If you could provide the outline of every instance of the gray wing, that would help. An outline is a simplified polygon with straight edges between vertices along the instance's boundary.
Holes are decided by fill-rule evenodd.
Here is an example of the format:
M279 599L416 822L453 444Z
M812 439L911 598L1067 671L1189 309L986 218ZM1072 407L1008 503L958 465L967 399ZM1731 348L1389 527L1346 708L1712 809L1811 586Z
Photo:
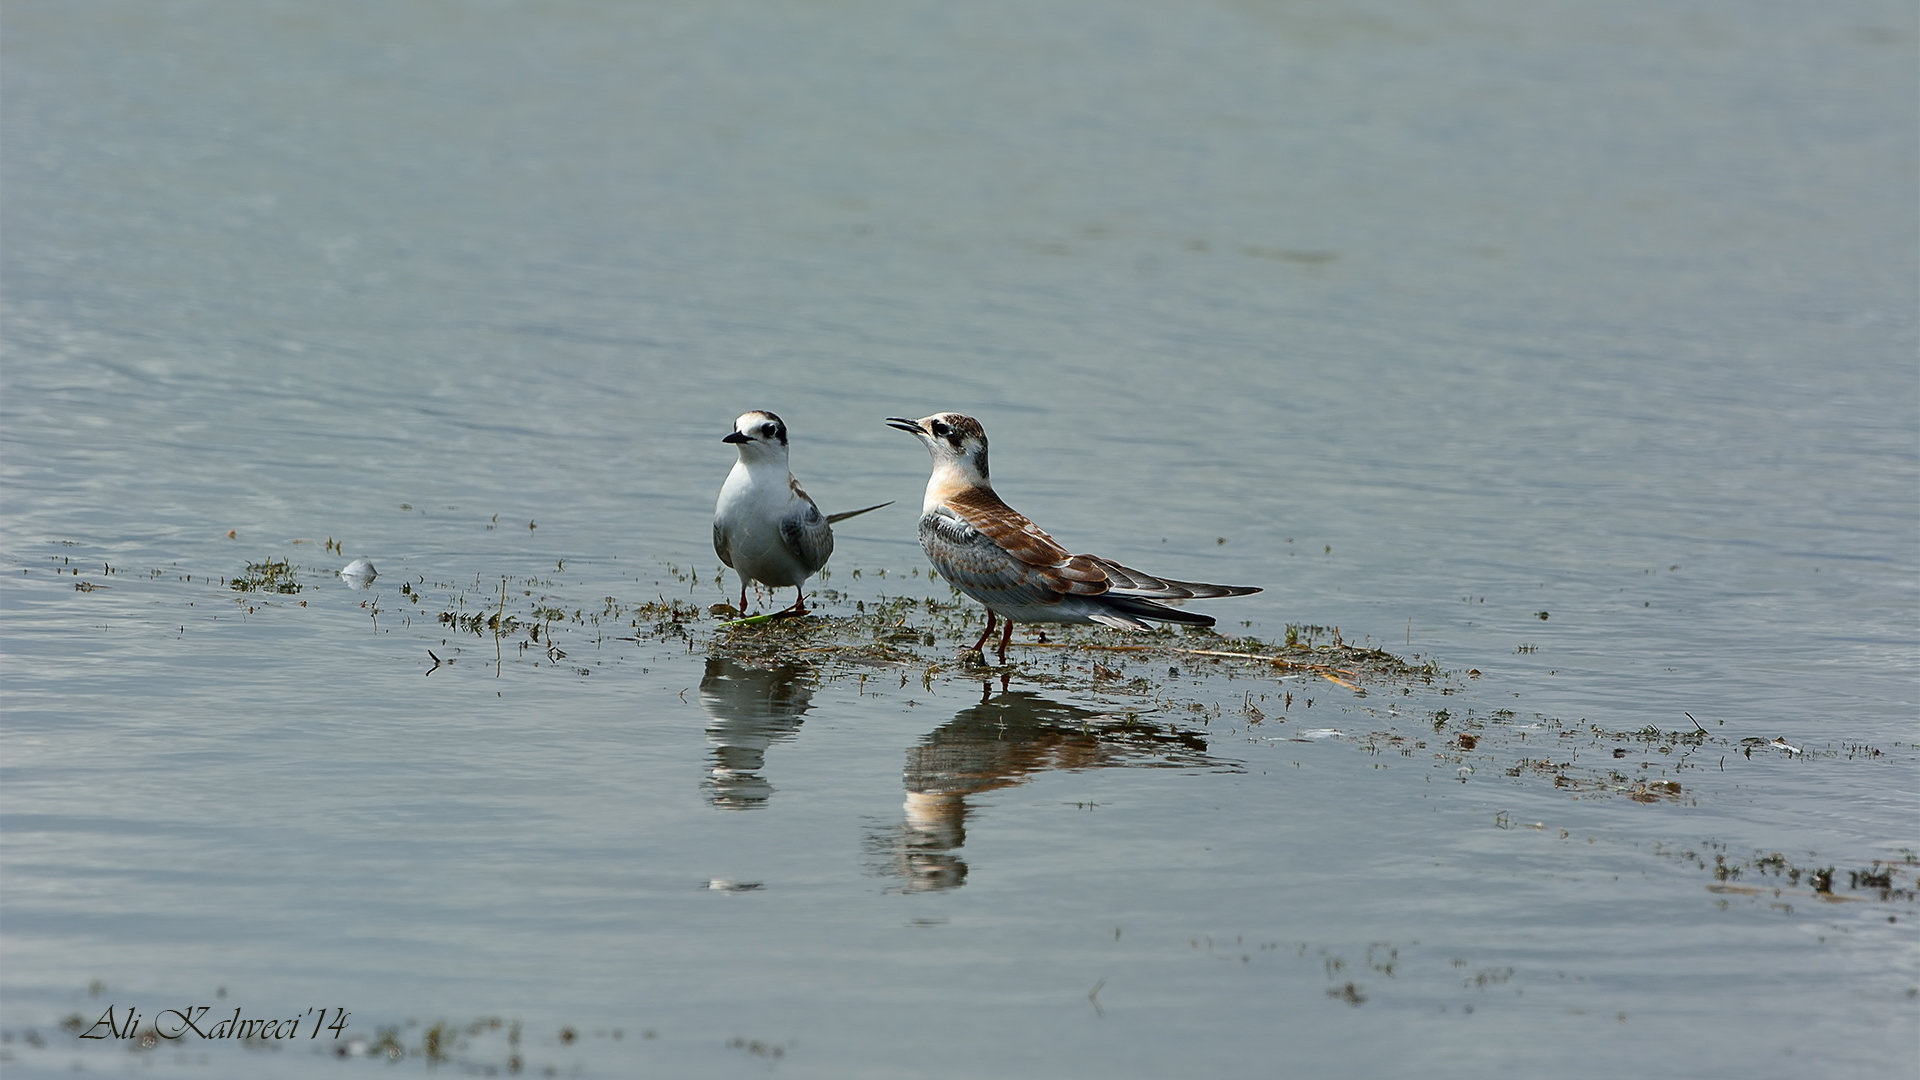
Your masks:
M1263 591L1258 587L1229 586L1162 579L1096 556L1087 556L1109 576L1109 596L1134 597L1156 600L1178 600L1246 595Z
M831 556L834 542L830 526L815 504L802 493L800 504L780 524L781 535L785 544L810 575L822 568Z
M984 603L1016 607L1054 603L1061 595L1046 584L1037 569L1009 554L988 536L943 509L927 514L920 520L919 531L922 547L941 576L969 595Z
M731 568L733 564L730 551L730 544L720 518L716 515L713 525L713 546L722 563Z

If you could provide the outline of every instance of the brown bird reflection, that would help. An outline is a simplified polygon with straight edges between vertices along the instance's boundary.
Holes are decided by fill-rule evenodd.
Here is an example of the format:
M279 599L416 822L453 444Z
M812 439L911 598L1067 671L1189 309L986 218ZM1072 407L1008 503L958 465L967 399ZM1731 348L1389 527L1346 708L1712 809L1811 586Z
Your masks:
M903 878L906 891L927 891L957 887L964 883L969 868L958 852L964 843L970 796L1023 783L1034 774L1053 769L1077 770L1118 766L1228 769L1238 766L1209 756L1203 734L1052 701L1032 692L1010 690L962 711L909 749L903 778L907 793L903 823L882 828L869 837L868 847L874 873Z
M769 745L796 734L810 705L812 670L795 664L766 669L747 666L726 658L709 656L699 688L701 705L710 717L706 730L712 753L712 766L702 785L715 808L739 810L764 808L775 788L761 775Z

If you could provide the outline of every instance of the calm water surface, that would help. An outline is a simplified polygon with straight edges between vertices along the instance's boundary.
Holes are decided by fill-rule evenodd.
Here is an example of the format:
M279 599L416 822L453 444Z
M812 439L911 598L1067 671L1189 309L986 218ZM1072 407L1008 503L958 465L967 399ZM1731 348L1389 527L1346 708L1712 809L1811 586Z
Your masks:
M376 1066L330 1053L389 1027L419 1072L434 1024L466 1068L604 1076L1615 1075L1625 1065L1699 1076L1913 1075L1920 1033L1915 718L1920 646L1920 377L1916 370L1916 18L1910 4L1137 3L772 5L13 3L3 13L0 689L0 1058L9 1077L130 1071L333 1077ZM787 418L797 474L827 510L900 500L841 527L823 612L949 593L926 578L912 528L927 458L881 417L957 409L985 422L999 491L1071 546L1172 575L1266 588L1210 607L1225 632L1278 641L1296 624L1440 665L1444 679L1351 688L1262 669L1017 647L1006 682L952 660L965 628L947 628L908 665L753 664L714 648L710 617L662 636L636 606L721 600L708 534L732 416L755 407ZM347 1009L346 1035L256 1049L188 1038L146 1052L61 1029L114 1007L284 1018ZM469 633L437 618L493 610L555 621L539 642ZM287 559L298 594L236 593L247 564ZM330 574L357 555L381 570L364 592Z

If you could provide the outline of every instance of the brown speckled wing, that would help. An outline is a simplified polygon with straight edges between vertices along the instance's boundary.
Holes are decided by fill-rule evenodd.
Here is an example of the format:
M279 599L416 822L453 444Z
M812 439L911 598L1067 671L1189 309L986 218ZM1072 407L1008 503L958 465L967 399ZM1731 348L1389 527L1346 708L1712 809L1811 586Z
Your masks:
M994 540L957 517L951 509L943 508L924 515L919 526L921 545L940 576L977 600L1001 610L1050 606L1059 602L1061 595L1042 578L1040 570L1009 555Z
M1071 554L1028 518L1014 510L989 489L971 488L948 497L945 504L966 523L989 538L1006 553L1034 569L1049 588L1061 593L1077 595L1098 595L1109 590L1109 578L1100 561L1090 556Z

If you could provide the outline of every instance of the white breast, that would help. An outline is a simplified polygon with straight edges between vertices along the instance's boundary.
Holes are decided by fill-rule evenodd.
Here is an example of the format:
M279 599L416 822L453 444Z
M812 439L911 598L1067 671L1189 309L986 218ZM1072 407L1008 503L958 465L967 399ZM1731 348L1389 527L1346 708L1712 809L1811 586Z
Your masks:
M770 462L752 468L745 461L737 462L725 481L716 504L716 527L725 535L733 566L742 576L773 586L801 585L810 572L783 540L781 523L792 514L805 512L807 506L793 491L788 470Z

